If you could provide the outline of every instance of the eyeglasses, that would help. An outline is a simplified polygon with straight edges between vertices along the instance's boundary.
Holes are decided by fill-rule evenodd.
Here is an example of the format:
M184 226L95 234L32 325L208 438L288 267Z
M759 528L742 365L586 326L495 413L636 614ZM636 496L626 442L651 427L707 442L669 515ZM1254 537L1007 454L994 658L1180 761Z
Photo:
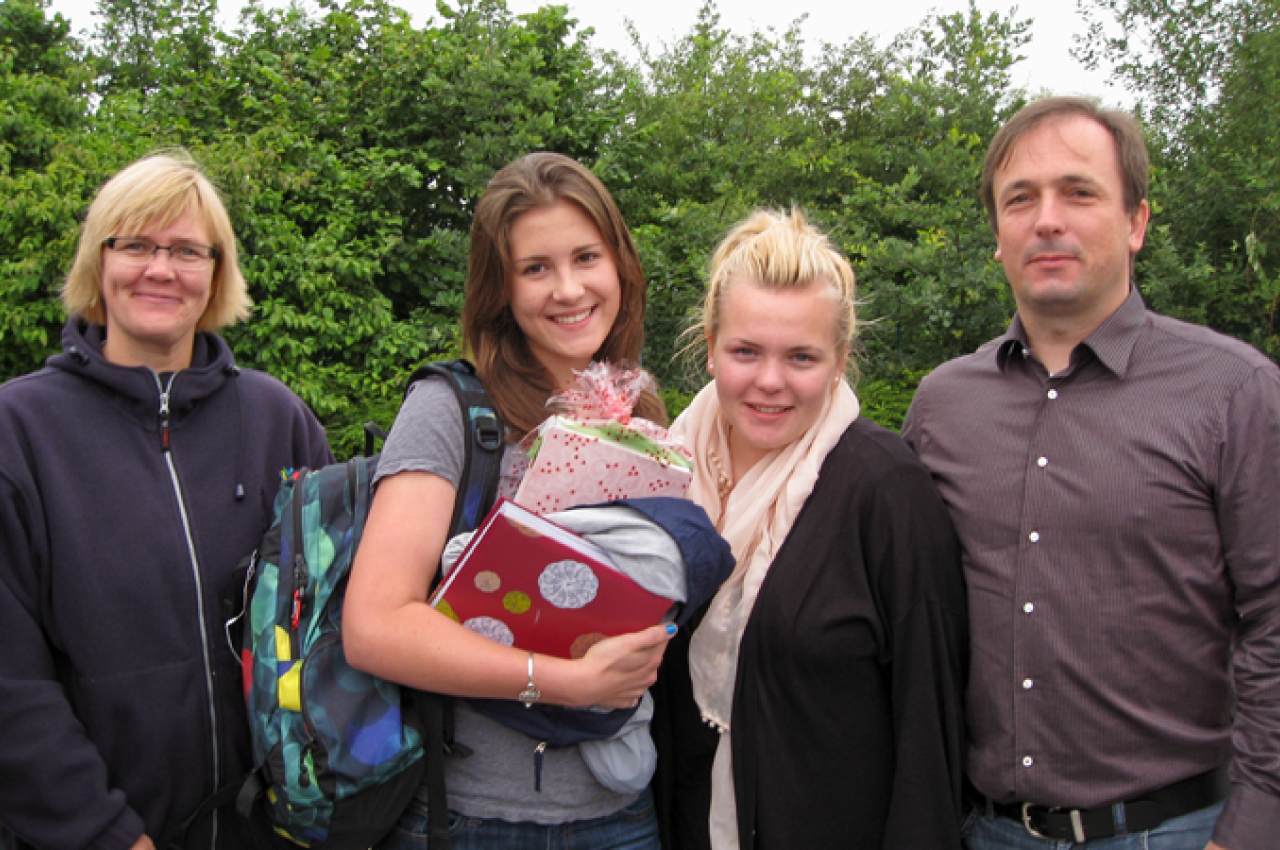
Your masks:
M177 242L172 245L160 245L144 237L113 237L103 240L103 246L111 250L124 264L140 267L150 264L159 250L168 251L172 265L182 269L197 270L207 268L211 263L219 258L219 252L216 247L190 242Z

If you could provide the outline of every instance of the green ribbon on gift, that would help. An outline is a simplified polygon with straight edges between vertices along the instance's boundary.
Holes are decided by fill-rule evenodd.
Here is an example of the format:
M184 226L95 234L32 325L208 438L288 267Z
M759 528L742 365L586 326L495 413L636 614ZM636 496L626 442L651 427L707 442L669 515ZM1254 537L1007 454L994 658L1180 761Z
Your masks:
M636 453L650 458L665 465L692 471L692 461L681 452L662 446L651 438L632 429L616 421L608 421L601 424L586 424L558 415L555 419L555 424L570 432L613 443ZM535 458L541 446L542 439L540 435L529 448L528 455L531 460Z

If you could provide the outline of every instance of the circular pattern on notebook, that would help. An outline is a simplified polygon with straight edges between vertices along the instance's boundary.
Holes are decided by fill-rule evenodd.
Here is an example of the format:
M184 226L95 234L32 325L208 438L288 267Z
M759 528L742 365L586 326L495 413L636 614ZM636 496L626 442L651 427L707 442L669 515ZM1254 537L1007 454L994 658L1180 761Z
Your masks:
M514 614L522 614L528 611L531 607L532 603L530 598L526 593L519 591L511 591L503 597L503 605L506 610Z
M468 628L492 640L508 646L514 645L514 636L510 628L503 622L494 618L481 616L469 619L462 624Z
M454 610L447 600L442 600L435 606L437 611L452 619L457 622L461 622L460 618Z
M474 583L477 589L483 592L496 592L501 586L501 577L495 572L487 570L476 572L474 579Z
M570 658L575 659L582 658L592 646L607 638L604 634L597 632L594 632L581 635L573 641L570 647Z
M539 576L538 583L540 592L545 599L558 608L575 609L583 607L595 599L599 589L599 580L588 565L574 560L561 560L548 565Z

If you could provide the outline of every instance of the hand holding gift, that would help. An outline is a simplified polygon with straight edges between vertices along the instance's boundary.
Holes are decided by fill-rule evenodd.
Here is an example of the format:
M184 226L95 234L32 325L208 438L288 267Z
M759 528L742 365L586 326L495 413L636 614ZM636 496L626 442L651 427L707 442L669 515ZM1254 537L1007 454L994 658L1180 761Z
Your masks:
M604 503L619 499L658 496L682 497L693 474L690 454L663 426L631 414L642 391L653 386L653 379L644 371L596 361L577 375L576 386L549 401L558 411L525 439L531 462L514 501L541 515L578 505Z

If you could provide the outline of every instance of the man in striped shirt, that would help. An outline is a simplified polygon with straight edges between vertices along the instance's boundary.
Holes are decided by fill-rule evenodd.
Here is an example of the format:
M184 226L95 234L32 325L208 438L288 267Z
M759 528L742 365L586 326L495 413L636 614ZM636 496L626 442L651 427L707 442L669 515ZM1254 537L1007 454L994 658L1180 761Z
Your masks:
M1141 129L1131 117L1078 98L1047 98L1024 107L995 137L984 168L982 194L1018 310L1007 332L973 354L945 364L924 380L906 420L904 435L934 476L963 542L972 634L966 765L974 811L965 827L969 850L1085 846L1091 850L1273 850L1280 845L1280 369L1244 343L1148 311L1132 281L1132 258L1143 245L1148 217L1148 160Z

